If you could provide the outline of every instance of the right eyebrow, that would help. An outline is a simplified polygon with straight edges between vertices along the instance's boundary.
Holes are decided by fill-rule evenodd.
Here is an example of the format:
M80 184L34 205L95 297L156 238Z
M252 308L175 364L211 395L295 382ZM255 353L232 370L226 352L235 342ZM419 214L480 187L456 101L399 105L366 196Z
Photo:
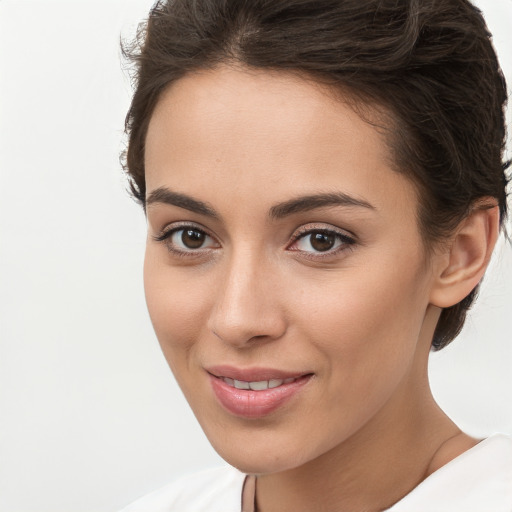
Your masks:
M219 215L211 206L204 202L194 199L187 195L172 191L166 187L159 187L151 192L146 199L146 205L149 205L157 203L169 204L175 206L215 219L219 219Z

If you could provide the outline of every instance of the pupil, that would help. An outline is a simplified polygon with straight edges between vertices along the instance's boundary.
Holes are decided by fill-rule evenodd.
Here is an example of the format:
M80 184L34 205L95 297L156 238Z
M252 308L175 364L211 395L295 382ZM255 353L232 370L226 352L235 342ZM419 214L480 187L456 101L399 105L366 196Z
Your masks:
M182 234L182 241L184 245L188 248L193 249L200 248L204 242L205 234L199 231L195 230L184 230Z
M333 247L335 243L335 235L330 234L321 232L315 232L311 234L311 244L314 249L321 252L327 251Z

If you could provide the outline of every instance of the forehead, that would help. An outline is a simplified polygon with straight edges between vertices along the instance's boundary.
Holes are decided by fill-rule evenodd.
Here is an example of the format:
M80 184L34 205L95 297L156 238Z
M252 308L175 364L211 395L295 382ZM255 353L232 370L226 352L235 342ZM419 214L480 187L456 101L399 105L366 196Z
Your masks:
M325 86L289 73L226 67L189 74L173 84L163 93L152 116L148 130L145 156L147 191L164 186L213 198L228 191L251 200L257 198L262 202L280 201L317 190L327 191L336 190L359 197L371 198L376 205L391 194L408 195L409 202L417 202L409 182L391 169L390 152L382 134L371 124L363 120L343 98L337 97Z

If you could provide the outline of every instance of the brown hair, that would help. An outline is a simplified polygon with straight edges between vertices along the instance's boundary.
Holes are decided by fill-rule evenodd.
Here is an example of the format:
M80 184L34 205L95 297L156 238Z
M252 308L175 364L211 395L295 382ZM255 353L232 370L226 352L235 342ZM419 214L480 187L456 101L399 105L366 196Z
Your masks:
M149 121L160 95L165 88L191 71L215 67L221 63L234 62L252 67L297 72L351 93L356 99L379 105L390 114L392 121L387 128L388 142L395 158L396 169L412 179L419 191L419 223L427 248L447 237L482 197L494 197L498 202L502 226L507 213L506 172L509 163L504 163L506 85L482 13L467 0L160 0L153 8L146 23L141 26L134 44L123 49L125 56L135 64L135 92L126 120L128 147L122 159L134 197L145 207L144 144ZM467 311L478 293L476 287L462 302L443 311L434 335L433 349L443 348L461 331Z

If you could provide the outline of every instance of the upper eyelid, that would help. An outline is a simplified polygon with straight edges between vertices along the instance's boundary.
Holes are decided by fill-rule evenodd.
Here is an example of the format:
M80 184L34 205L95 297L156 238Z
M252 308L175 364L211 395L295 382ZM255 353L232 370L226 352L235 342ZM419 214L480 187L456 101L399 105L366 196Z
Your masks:
M216 240L218 239L206 228L200 224L192 221L180 221L168 224L158 231L158 233L153 237L159 240L166 238L172 233L181 230L181 229L192 228L205 233L208 236Z
M356 240L356 235L349 231L345 229L343 229L330 225L321 224L315 225L315 223L311 223L302 226L296 229L292 235L292 241L294 241L302 235L306 235L312 232L319 231L323 231L333 233L351 239Z

